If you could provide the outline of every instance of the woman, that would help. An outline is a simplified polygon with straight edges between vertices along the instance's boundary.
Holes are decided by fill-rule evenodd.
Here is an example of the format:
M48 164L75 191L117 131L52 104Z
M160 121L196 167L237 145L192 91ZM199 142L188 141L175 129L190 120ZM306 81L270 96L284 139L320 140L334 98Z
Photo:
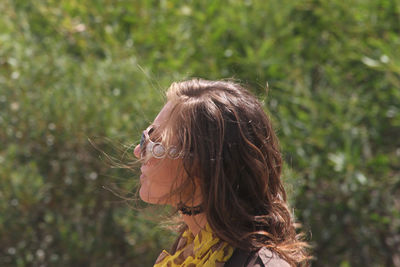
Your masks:
M162 251L156 262L155 267L168 266L290 266L307 265L308 256L305 250L306 244L300 241L295 231L294 222L287 206L285 190L280 179L282 162L277 140L270 123L259 101L239 84L226 81L211 81L195 79L171 84L167 94L167 102L151 125L143 132L141 142L135 149L135 156L142 161L140 197L143 201L155 204L167 204L176 207L182 215L185 226L170 252Z

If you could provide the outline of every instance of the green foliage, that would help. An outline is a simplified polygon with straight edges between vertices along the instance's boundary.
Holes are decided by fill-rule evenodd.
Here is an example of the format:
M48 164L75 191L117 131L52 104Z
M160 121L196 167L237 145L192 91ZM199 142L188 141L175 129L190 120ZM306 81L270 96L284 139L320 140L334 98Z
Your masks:
M114 161L131 162L131 145L137 142L141 131L153 118L163 103L162 91L173 81L191 76L215 79L234 77L248 83L262 99L267 80L270 87L265 106L275 123L287 164L284 178L290 189L290 197L297 216L314 247L314 266L400 266L400 4L393 0L341 0L264 1L260 0L232 1L155 1L43 0L39 1L5 0L0 2L0 158L0 266L151 266L160 250L169 246L173 236L103 187L118 187L129 192L136 191L137 171L110 169L105 158L87 141L90 137L98 149L115 156Z

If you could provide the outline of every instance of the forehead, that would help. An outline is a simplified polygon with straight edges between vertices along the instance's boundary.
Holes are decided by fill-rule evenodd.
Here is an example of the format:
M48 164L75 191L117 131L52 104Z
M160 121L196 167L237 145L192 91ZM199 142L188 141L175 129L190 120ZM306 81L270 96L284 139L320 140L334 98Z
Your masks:
M158 126L159 126L166 123L168 121L169 117L169 115L173 107L173 105L171 102L167 102L158 114L154 120L153 125Z

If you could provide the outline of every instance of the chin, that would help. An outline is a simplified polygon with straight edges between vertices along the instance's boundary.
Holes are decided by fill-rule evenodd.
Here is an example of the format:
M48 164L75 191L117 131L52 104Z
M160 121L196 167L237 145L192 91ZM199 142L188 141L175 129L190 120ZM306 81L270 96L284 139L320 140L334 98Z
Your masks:
M139 195L142 201L147 202L145 203L149 203L151 204L149 200L149 198L148 191L146 190L144 190L143 186L140 188Z
M156 198L152 198L149 194L148 190L147 190L142 186L139 192L139 197L140 195L141 200L149 204L160 204L158 199Z

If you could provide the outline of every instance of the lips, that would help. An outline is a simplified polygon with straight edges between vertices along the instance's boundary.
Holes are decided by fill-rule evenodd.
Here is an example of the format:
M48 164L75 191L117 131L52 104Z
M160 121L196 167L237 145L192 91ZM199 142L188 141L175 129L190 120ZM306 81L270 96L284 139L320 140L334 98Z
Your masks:
M144 174L145 172L145 166L142 166L140 170L141 170L140 181L142 185L144 178L145 180L146 175Z

